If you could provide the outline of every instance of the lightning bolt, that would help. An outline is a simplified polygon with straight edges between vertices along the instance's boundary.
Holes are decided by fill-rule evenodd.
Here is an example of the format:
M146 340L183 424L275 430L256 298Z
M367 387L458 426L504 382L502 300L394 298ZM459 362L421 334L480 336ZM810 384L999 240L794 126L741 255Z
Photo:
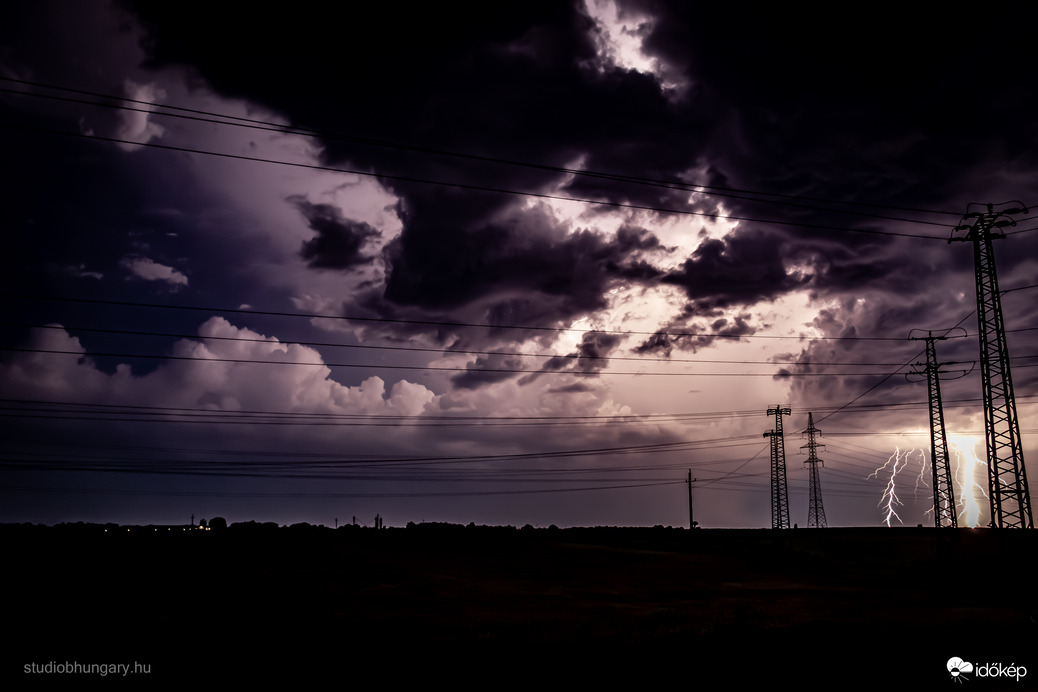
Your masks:
M959 434L948 434L948 445L953 454L955 469L953 474L959 491L957 502L959 525L974 527L981 525L981 514L987 503L986 487L982 484L986 478L986 464L977 454L975 450L984 440L979 436ZM928 486L927 477L930 466L927 462L927 455L923 449L912 448L905 450L896 447L894 452L883 465L870 474L868 478L879 478L882 472L889 471L889 477L878 506L884 511L884 521L889 528L895 519L900 523L904 523L895 508L905 506L897 495L898 485L898 475L903 473L914 455L918 454L920 469L916 477L914 490L918 492L920 484ZM930 506L923 515L931 515L934 509Z
M919 451L920 464L919 473L916 478L915 491L918 492L920 484L921 485L929 489L930 486L926 479L927 477L931 475L931 465L926 462L926 455L925 450L921 449Z
M981 438L967 435L950 435L949 445L954 449L958 474L959 496L958 504L961 509L958 518L960 522L972 528L980 525L980 517L982 506L982 501L987 499L985 488L978 482L977 477L986 478L986 464L977 455L975 449Z
M884 509L886 514L884 521L890 528L892 519L896 518L899 523L904 523L894 508L903 504L896 495L896 482L897 476L908 464L909 459L914 449L907 450L903 452L897 446L894 453L890 456L885 464L868 476L878 478L880 472L890 468L890 476L878 506Z

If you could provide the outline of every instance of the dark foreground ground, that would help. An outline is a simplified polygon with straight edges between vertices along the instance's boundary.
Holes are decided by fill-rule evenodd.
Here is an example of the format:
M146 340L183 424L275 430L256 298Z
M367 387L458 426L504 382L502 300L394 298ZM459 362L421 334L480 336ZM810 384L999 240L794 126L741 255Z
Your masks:
M950 658L1026 668L1022 678L969 676L969 689L1038 689L1038 594L1033 569L1038 537L1034 531L899 529L828 529L822 530L530 529L420 525L401 530L233 527L217 532L91 527L2 527L6 646L0 687L160 686L253 687L256 682L291 678L324 687L377 689L402 683L489 687L633 682L638 688L747 689L766 685L837 689L957 689L945 666ZM62 664L147 665L128 675L56 672Z

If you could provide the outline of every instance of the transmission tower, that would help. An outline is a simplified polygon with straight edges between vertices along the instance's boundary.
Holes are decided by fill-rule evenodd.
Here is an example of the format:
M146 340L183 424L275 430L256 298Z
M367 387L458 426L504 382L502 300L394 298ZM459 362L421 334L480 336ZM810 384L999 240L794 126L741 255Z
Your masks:
M775 415L775 428L764 433L765 437L771 437L771 513L773 529L790 529L789 509L782 419L782 415L790 415L791 409L777 404L776 408L767 409L767 415Z
M934 511L935 527L957 528L954 493L951 477L948 447L940 386L939 368L942 364L937 362L935 342L947 337L936 337L929 333L928 337L910 337L911 340L922 340L926 342L926 358L925 373L927 381L929 398ZM917 371L911 374L922 374Z
M1017 206L986 204L986 211L970 211L974 204L970 205L960 224L953 231L949 241L973 241L974 251L982 385L983 391L991 525L996 528L1033 528L1033 522L1013 386L993 249L993 238L1005 238L1004 227L1016 225L1008 216L1028 212L1022 203Z
M816 442L815 435L820 431L814 427L813 414L809 412L809 425L806 431L809 443L801 447L808 449L808 458L804 463L809 465L810 475L810 498L808 524L808 528L826 528L827 524L821 496L820 478L817 465L824 463L817 456L817 449L820 445Z
M690 531L696 528L698 524L693 518L693 484L697 479L692 478L691 468L690 470L689 468L687 481L688 489L689 513L689 519Z

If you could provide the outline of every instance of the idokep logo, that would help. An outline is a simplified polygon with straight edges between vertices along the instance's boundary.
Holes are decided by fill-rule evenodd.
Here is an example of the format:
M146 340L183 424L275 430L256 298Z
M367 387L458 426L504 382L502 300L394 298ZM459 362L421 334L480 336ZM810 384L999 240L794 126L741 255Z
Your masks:
M969 673L978 678L1009 678L1014 679L1018 682L1028 673L1025 666L1018 666L1012 663L1007 666L1001 663L994 663L974 664L957 657L953 657L948 660L946 667L952 679L958 682L969 680Z
M969 678L967 674L972 673L974 669L972 664L957 657L953 657L948 660L947 664L947 668L952 679L960 682Z

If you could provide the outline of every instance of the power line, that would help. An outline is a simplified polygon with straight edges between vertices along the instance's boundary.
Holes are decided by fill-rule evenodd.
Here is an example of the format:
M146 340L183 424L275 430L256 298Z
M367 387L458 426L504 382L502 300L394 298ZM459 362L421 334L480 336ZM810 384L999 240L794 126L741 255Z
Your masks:
M237 410L207 409L200 407L177 407L128 404L21 399L0 399L0 403L17 405L58 406L84 407L98 409L128 409L164 413L187 412L204 412L210 414L254 414L266 416L303 417L319 417L331 419L363 419L405 421L414 420L482 422L493 421L537 421L576 420L601 421L615 423L633 419L655 421L687 418L700 419L704 417L728 417L723 414L680 413L646 414L594 415L506 416L438 415L425 413L414 415L392 414L357 414L243 409Z
M293 126L281 125L267 121L232 116L195 109L184 109L148 101L96 94L96 96L145 104L146 108L136 108L116 103L106 103L51 95L30 93L11 89L0 89L0 92L144 113L150 116L161 116L279 133L314 137L325 140L351 142L380 147L454 157L471 160L516 166L572 175L691 192L709 191L712 196L878 219L952 228L954 224L898 217L846 209L837 209L785 200L799 199L795 196L700 184L607 173L564 167L513 161L492 157L455 152L425 147L364 138ZM200 115L163 112L160 108L176 108ZM774 196L781 199L763 199L746 195L759 195ZM857 204L833 200L817 200L840 204ZM925 213L942 213L929 210Z
M23 353L101 357L249 364L316 367L332 367L403 370L460 372L477 374L482 373L544 375L558 374L587 377L610 376L665 376L698 377L850 377L883 375L883 372L786 372L779 374L772 372L755 373L739 372L694 372L583 370L501 368L480 367L476 368L453 366L409 365L297 361L174 355L170 354L141 354L99 351L78 351L55 349L0 347L0 351Z
M53 412L110 411L116 414L135 411L156 415L190 413L203 413L214 417L219 415L270 417L292 419L312 419L354 421L437 422L442 424L467 423L549 423L554 421L620 424L628 422L664 423L673 422L696 423L745 418L759 418L759 409L747 410L647 414L516 416L440 415L425 413L408 415L400 414L335 413L311 411L295 411L244 409L231 410L194 407L153 406L137 404L0 398L0 404L11 406L0 411L30 411ZM927 401L908 401L898 403L832 406L817 406L807 405L794 409L797 413L809 411L846 411L860 414L893 412L922 408L927 405ZM947 408L962 408L975 405L981 398L948 400ZM830 431L829 435L863 435L882 434L871 431L852 432ZM1038 396L1023 396L1022 400L1035 400ZM254 449L246 453L255 455L264 453ZM904 433L892 431L884 434L896 435ZM64 409L43 407L69 407Z
M321 313L311 313L202 306L177 305L118 300L110 300L63 296L49 296L14 293L0 293L7 298L120 306L236 314L315 319L313 318L350 321L417 325L496 329L508 329L552 332L596 333L618 335L645 336L692 337L742 339L746 338L796 340L802 340L806 337L798 335L761 335L757 334L741 335L727 334L720 332L680 332L623 330L494 324L436 320L418 320ZM845 337L811 336L810 339L829 341L908 341L903 337Z
M86 327L77 325L10 322L0 321L1 325L35 329L46 329L70 332L81 332L135 336L191 339L201 341L221 341L318 347L341 348L467 355L491 355L495 356L602 361L625 361L679 363L783 365L816 366L893 366L899 364L890 362L773 360L760 361L744 360L699 359L637 356L608 356L577 353L564 354L554 353L528 353L516 351L499 351L451 348L441 348L371 344L351 344L339 342L328 342L297 340L271 342L270 338L236 337L138 330L126 330ZM1019 358L1038 357L1034 355Z
M461 455L434 455L363 459L347 458L332 458L319 461L300 462L296 460L276 462L261 462L255 461L206 463L206 467L244 469L253 468L288 467L296 469L309 468L345 468L369 466L388 467L414 465L421 466L495 461L500 462L525 461L529 460L610 456L616 455L665 453L675 451L687 451L702 448L714 449L720 446L740 446L756 439L756 434L721 438L655 443L650 444L503 454ZM138 468L154 469L158 473L171 468L166 465L175 460L161 459L147 463L135 458L119 468L124 470ZM38 470L49 470L36 463L13 457L2 460L1 464L24 466L35 463ZM91 467L79 470L104 470ZM165 465L161 467L156 467L157 462ZM195 461L190 463L198 464L206 462Z
M902 365L896 370L892 372L881 380L873 385L846 404L845 406L841 407L819 419L819 423L833 416L847 406L859 400L873 391L883 384L896 374L906 367L909 367L921 355L925 352L920 350L910 361ZM976 309L968 313L953 326L945 330L945 335L958 327L963 322L976 312Z
M108 494L200 497L275 497L279 498L296 497L373 498L471 497L484 496L547 494L590 491L613 490L650 487L685 483L680 481L661 481L650 483L626 484L577 488L555 488L531 490L448 491L444 492L380 492L374 493L343 492L261 493L239 492L145 490L69 488L21 486L0 486L4 490Z
M846 210L817 207L795 202L785 202L777 200L803 200L844 205L953 216L960 216L956 212L861 202L848 202L840 200L774 193L683 181L657 179L519 161L378 139L347 135L326 130L280 124L265 120L241 117L114 95L6 77L0 77L6 81L116 101L122 103L88 101L49 94L32 93L14 89L0 89L8 93L141 112L151 115L183 118L218 124L364 144L374 146L548 171L553 172L691 191L710 190L713 195L766 203L800 207L814 210L949 227L953 225ZM730 193L736 193L772 197L776 200L741 197ZM123 103L137 103L147 108L133 108Z
M0 123L0 127L6 127L93 140L186 153L191 153L229 159L356 175L381 179L442 186L475 191L581 203L662 213L706 217L715 220L727 220L788 226L814 231L833 231L936 240L946 240L941 236L936 236L870 229L839 227L780 220L728 215L712 212L706 212L575 197L528 191L524 191L452 181L446 181L346 168L219 152L196 148L130 140L87 133L61 130L18 124Z

